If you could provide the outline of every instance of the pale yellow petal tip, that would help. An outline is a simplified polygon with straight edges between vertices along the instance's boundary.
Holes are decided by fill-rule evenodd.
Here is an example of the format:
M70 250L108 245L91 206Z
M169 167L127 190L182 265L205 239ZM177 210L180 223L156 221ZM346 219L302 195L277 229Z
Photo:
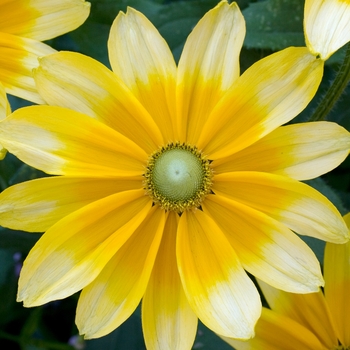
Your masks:
M316 285L314 289L310 290L310 293L317 292L318 292L324 287L325 283L324 279L322 275L318 276L318 282L316 282Z
M319 57L323 60L327 60L332 54L348 42L350 41L350 2L346 0L324 0L322 1L306 0L304 11L304 29L306 44L312 54Z
M346 243L350 241L350 217L347 213L347 215L343 216L343 220L340 221L341 225L339 225L339 228L337 232L335 232L334 236L337 238L333 240L332 239L331 243L342 244Z
M78 11L77 14L76 19L77 23L77 27L76 28L85 22L88 17L90 13L91 7L91 3L84 0L80 0L82 4L81 9L78 15Z
M23 306L27 308L38 306L42 305L44 303L38 303L36 299L34 298L30 298L26 295L27 293L23 290L19 289L18 292L16 300L18 302L23 302Z
M225 334L216 332L215 333L219 336L223 338L230 338L239 340L246 341L255 337L255 327L258 320L257 318L256 320L252 321L250 325L245 324L244 326L242 325L241 329L234 329L230 331L232 332L226 332Z
M324 287L325 283L321 270L321 268L320 267L318 272L314 272L310 271L310 277L309 277L307 282L304 282L301 288L304 291L300 291L300 295L301 294L305 294L319 292L320 288ZM299 292L296 291L296 293L299 293Z
M232 2L230 5L227 0L222 0L212 9L209 12L217 10L223 7L224 6L229 9L232 9L240 11L238 4L236 2Z
M79 335L83 337L83 339L88 340L99 338L104 336L110 333L112 331L108 332L105 332L102 330L103 326L102 324L98 326L93 327L85 322L79 321L77 317L76 316L75 322L79 331Z
M22 271L18 283L18 290L16 300L18 302L23 302L23 306L27 308L36 307L41 306L55 300L64 299L59 296L54 298L50 298L50 294L37 291L35 287L39 285L39 281L34 287L30 283L25 283L22 281L23 277Z

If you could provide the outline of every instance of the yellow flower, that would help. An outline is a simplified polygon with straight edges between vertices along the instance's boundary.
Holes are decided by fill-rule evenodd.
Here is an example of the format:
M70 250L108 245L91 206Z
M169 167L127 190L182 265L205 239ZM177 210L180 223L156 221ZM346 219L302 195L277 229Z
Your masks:
M262 315L256 326L256 337L246 342L226 338L225 340L238 350L262 350L266 349L273 350L343 350L350 349L350 305L349 301L350 289L350 243L342 244L326 243L324 262L324 275L325 283L324 292L315 293L304 295L288 293L274 288L262 282L260 284L264 295L271 309L263 308ZM344 218L350 228L350 212Z
M36 103L44 103L43 99L38 94L32 74L32 69L38 66L38 57L53 53L56 51L40 41L50 39L63 34L76 28L86 20L90 10L90 4L81 0L0 0L0 84L3 83L0 87L0 120L4 119L11 110L2 107L8 104L4 90L4 86L7 93L23 98ZM0 146L0 160L5 156L5 150Z
M306 0L304 10L304 30L307 46L312 54L319 56L322 60L326 60L336 51L348 42L350 41L350 0Z
M63 34L76 28L86 20L90 10L90 4L81 0L0 0L0 81L5 87L7 92L25 99L38 103L44 102L37 92L34 81L32 77L32 69L38 66L38 62L37 57L51 54L56 51L40 41L47 40ZM4 118L4 115L0 115L0 118Z
M92 59L77 53L61 52L43 58L34 73L38 91L50 106L33 106L18 110L1 122L0 139L7 149L28 164L56 176L31 181L8 188L0 196L0 224L15 229L45 232L26 259L20 276L18 298L26 306L35 306L66 297L82 289L78 304L76 321L80 332L88 338L103 336L117 327L130 316L142 299L142 321L146 344L149 349L189 349L194 341L198 318L212 330L224 336L246 338L253 336L255 324L262 310L259 294L245 270L276 287L292 292L307 293L317 291L323 281L318 262L313 253L292 231L337 243L345 243L350 237L342 217L331 203L314 189L298 181L318 176L336 167L349 154L350 134L338 125L326 122L281 126L301 112L313 97L322 78L323 61L310 54L307 48L290 48L263 59L239 76L239 54L245 34L245 23L237 4L223 1L201 19L188 38L177 67L166 43L148 20L134 9L119 14L112 25L108 45L112 71Z

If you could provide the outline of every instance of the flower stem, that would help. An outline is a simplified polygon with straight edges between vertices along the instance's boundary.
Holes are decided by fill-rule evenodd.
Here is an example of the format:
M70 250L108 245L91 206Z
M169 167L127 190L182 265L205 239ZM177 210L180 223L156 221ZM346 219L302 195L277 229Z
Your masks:
M350 43L348 43L347 46L344 60L338 71L336 76L333 82L328 90L317 107L313 114L308 121L319 121L326 120L327 116L338 100L346 87L350 79Z

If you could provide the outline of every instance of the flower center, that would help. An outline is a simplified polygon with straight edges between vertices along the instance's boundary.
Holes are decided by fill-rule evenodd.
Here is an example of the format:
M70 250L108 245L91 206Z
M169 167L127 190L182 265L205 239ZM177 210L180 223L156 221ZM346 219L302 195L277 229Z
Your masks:
M173 144L171 143L152 154L148 162L147 169L145 175L145 188L155 203L166 210L172 210L180 213L188 209L199 207L203 199L210 191L212 183L212 171L210 167L210 162L194 147L184 144L177 143Z

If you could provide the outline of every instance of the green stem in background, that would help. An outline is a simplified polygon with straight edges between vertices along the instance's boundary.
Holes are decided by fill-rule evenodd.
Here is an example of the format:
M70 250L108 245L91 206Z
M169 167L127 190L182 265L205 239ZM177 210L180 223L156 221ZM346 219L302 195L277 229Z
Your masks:
M321 121L326 120L327 116L330 112L340 97L347 85L350 79L350 43L348 43L347 46L344 60L333 82L317 107L313 114L308 121Z

